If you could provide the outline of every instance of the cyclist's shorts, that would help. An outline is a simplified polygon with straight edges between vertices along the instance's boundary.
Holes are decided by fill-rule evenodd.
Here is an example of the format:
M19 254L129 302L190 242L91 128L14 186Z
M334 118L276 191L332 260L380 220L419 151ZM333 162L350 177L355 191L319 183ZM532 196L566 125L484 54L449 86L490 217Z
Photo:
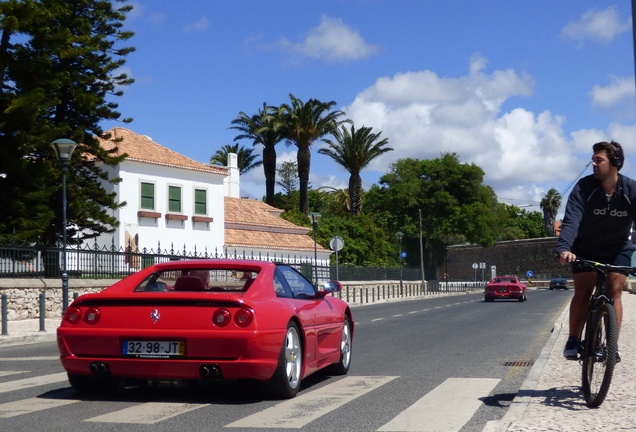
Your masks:
M633 265L631 261L633 250L624 250L613 256L603 256L592 254L586 252L576 255L581 258L605 264L609 264L619 266L625 266L629 267ZM589 266L578 263L572 263L572 273L593 272L596 271ZM628 270L619 270L614 272L619 274L629 275Z

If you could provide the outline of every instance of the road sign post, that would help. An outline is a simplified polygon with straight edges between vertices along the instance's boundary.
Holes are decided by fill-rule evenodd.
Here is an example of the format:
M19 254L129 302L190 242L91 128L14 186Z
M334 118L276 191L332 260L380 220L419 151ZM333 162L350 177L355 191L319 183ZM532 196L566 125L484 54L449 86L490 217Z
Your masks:
M330 248L336 252L336 280L339 280L338 265L338 251L342 249L344 245L344 241L341 237L335 236L330 241Z

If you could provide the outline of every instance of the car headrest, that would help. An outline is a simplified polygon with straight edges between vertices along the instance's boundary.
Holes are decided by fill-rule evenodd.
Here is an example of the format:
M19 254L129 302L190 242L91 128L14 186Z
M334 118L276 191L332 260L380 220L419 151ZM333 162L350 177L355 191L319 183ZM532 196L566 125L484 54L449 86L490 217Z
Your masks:
M194 276L180 276L176 281L174 287L174 291L205 291L205 286L203 280L198 277Z

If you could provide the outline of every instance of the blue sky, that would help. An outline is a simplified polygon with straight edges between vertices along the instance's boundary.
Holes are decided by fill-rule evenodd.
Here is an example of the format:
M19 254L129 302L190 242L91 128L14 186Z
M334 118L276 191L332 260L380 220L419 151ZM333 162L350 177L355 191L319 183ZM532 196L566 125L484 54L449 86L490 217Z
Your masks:
M273 106L288 103L290 93L301 99L332 101L359 127L366 126L388 138L392 151L377 159L362 172L364 189L377 182L396 160L407 157L436 159L443 152L456 152L462 162L475 163L485 171L485 183L493 187L500 200L539 211L539 201L552 186L564 195L564 206L571 185L589 163L592 143L613 139L623 144L627 157L622 173L636 178L636 103L630 2L597 0L529 1L485 0L328 0L316 1L282 0L260 1L236 0L195 1L137 0L124 28L136 32L129 44L136 47L123 69L136 80L117 100L122 117L135 118L127 127L193 159L206 163L221 146L232 143L238 132L227 128L240 111L255 115L265 102ZM310 182L314 188L324 186L347 188L349 173L316 151L325 144L318 142L313 145ZM259 199L265 194L263 170L259 168L241 177L241 195ZM277 145L278 161L295 160L295 146ZM103 127L122 125L108 122Z

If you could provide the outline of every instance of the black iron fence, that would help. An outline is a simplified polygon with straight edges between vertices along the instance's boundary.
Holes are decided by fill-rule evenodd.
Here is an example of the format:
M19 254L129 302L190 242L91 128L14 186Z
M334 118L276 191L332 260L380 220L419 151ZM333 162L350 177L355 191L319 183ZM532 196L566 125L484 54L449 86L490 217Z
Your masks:
M237 249L226 249L212 253L182 250L162 249L159 244L157 249L134 251L112 248L95 246L68 246L66 250L66 268L69 278L100 279L120 279L156 263L187 259L233 259L256 260L287 263L294 266L310 280L314 280L316 270L319 280L338 279L342 281L394 280L414 281L422 279L420 270L412 268L377 268L341 266L336 270L335 266L318 265L315 269L313 260L291 254L263 254L253 255ZM45 245L12 240L6 243L0 243L0 278L60 278L64 261L63 248L59 245Z

